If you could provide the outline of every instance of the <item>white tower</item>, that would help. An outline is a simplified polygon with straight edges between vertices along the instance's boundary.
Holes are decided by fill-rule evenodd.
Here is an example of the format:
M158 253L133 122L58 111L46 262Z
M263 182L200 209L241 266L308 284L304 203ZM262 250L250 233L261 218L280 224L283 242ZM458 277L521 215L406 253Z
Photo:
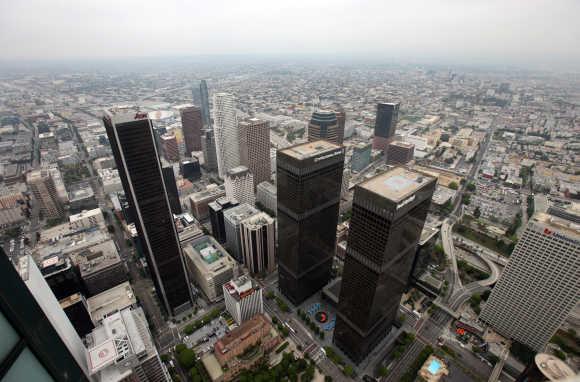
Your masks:
M218 173L220 178L224 178L228 170L239 165L240 163L239 137L237 120L233 95L226 93L215 93L213 101L214 125L214 129L216 148L216 154L218 165Z

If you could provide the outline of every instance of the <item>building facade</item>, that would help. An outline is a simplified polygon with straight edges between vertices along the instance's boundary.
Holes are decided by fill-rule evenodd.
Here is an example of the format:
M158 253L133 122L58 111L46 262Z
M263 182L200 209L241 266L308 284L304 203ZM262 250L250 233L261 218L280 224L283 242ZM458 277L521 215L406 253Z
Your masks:
M215 138L214 131L210 129L205 129L202 138L202 148L204 160L204 168L209 171L217 171L218 165L216 150L216 143Z
M384 151L389 143L394 139L397 121L398 121L399 103L377 103L377 109L373 142L373 149L382 150Z
M508 264L493 290L480 315L480 320L488 324L505 337L518 341L537 351L543 351L545 346L580 300L580 234L576 224L569 220L544 213L536 213L530 220L523 234L512 253Z
M270 144L270 127L267 121L254 118L250 118L239 123L240 145L240 163L248 168L253 176L254 190L259 183L265 181L271 181Z
M242 221L240 225L240 234L242 253L245 265L252 274L269 273L275 271L275 242L276 238L275 231L275 221L268 214L261 212Z
M254 182L254 177L247 167L243 166L237 166L227 171L224 184L225 184L226 196L231 199L235 199L241 203L246 203L251 205L255 205Z
M345 111L341 109L335 112L337 119L338 127L337 140L337 144L342 145L344 140L345 133L346 119L346 115Z
M344 160L344 149L330 142L321 140L293 146L277 152L277 184L278 254L279 285L281 292L295 304L300 303L319 290L329 281L332 262L334 254Z
M200 80L200 100L199 104L201 108L202 115L202 119L203 123L206 128L211 129L212 127L210 116L209 95L208 88L206 80Z
M351 164L351 170L354 172L359 172L366 168L370 164L371 160L371 154L372 148L370 143L360 143L355 145L353 149Z
M190 206L192 214L200 221L202 221L209 218L209 203L210 203L226 195L225 189L223 186L219 186L215 184L211 184L206 187L206 190L200 191L189 196Z
M218 93L214 95L214 128L217 164L219 177L223 179L229 170L240 165L240 158L239 137L234 97L232 94L224 93Z
M399 309L401 297L407 286L411 272L417 247L428 211L436 180L413 171L399 167L374 177L356 186L353 201L353 214L350 222L345 262L339 301L339 306L333 342L356 363L360 363L388 333Z
M340 134L339 129L339 125L336 114L332 111L320 110L313 113L308 126L308 141L311 142L320 140L324 140L338 145L342 145L342 138L344 134L344 130Z
M135 217L135 223L140 243L146 258L159 297L168 314L175 315L191 307L192 299L182 256L165 185L151 121L142 113L132 108L121 108L108 111L103 119L125 192Z
M237 279L232 280L223 285L223 291L225 307L235 321L239 325L255 316L264 312L262 290L260 286L248 276L242 276Z
M232 257L240 263L244 263L244 259L242 251L242 242L240 228L241 222L246 219L259 213L260 211L253 206L248 204L241 204L224 211L224 218L226 237L226 246Z
M27 174L27 183L35 199L39 204L40 208L40 212L43 217L47 219L57 219L64 216L64 209L61 201L58 196L54 181L49 173L44 170L34 170Z
M191 152L196 151L202 151L201 138L203 128L202 113L200 107L190 104L186 104L175 107L179 110L181 118L183 135L187 158L191 157Z
M256 199L256 203L259 204L259 208L265 209L267 213L273 215L271 216L276 216L277 208L277 195L276 186L270 182L263 182L257 185Z
M224 212L228 209L239 205L238 201L234 199L230 199L226 197L222 197L213 202L208 205L211 225L212 230L212 234L217 241L222 244L226 242L226 235L224 217Z
M385 154L386 159L386 163L390 165L403 165L408 163L413 160L414 156L414 150L415 146L410 143L399 141L395 141L388 144Z
M0 379L10 381L88 381L88 368L85 356L83 343L54 296L51 292L31 257L27 256L21 257L18 272L2 249L0 248L0 336L2 344L0 355Z
M167 134L167 133L160 136L160 141L162 148L163 153L163 157L168 161L173 163L179 161L179 150L176 138L174 134Z

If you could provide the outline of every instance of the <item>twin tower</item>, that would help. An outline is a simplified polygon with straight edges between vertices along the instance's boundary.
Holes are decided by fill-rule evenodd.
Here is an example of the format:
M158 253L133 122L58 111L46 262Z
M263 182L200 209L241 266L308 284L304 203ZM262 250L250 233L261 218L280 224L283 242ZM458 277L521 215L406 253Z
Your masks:
M402 294L408 285L417 247L435 187L435 179L402 167L398 167L362 182L355 188L347 249L339 301L339 307L333 341L358 364L386 335L396 316ZM297 145L277 152L278 249L279 286L282 293L297 306L324 287L330 280L335 246L345 148L326 141L320 140Z

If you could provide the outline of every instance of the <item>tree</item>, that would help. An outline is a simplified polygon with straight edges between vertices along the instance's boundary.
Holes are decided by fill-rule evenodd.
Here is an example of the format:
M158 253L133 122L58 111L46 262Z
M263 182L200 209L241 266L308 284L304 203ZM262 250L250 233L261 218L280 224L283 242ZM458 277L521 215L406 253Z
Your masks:
M458 189L458 185L456 181L455 183L454 181L449 183L448 187L453 190L457 190Z
M195 354L192 350L187 348L179 353L177 356L178 361L181 366L185 369L191 369L195 364L196 363Z
M332 382L333 380L331 376L326 375L324 378L324 382Z
M354 373L354 370L352 366L350 365L346 365L345 367L344 365L343 373L348 377L352 377Z
M473 215L475 218L479 218L481 216L481 212L479 206L475 208Z
M469 182L471 183L468 183L466 187L468 191L472 192L476 190L476 187L474 183L473 182Z
M387 376L388 372L388 368L386 366L382 365L383 366L379 367L378 374L380 377L384 377Z

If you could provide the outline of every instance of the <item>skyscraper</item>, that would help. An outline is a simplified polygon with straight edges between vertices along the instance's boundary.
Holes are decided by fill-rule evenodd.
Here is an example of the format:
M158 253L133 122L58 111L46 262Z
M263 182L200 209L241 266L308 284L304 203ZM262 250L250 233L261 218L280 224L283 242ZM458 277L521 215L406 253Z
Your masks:
M192 87L192 98L193 104L202 106L201 105L201 99L202 101L201 94L201 81L195 81Z
M208 204L209 213L213 237L221 244L226 243L226 235L224 217L224 212L230 208L237 206L239 203L237 200L226 197L222 197Z
M179 110L181 116L182 128L186 151L186 156L190 157L193 151L202 151L201 137L203 128L202 113L200 108L191 104L186 104L175 107Z
M251 118L239 123L240 145L240 163L248 168L253 175L254 185L254 190L260 182L271 180L270 142L270 133L269 122L255 118Z
M313 113L308 127L308 141L311 142L319 140L325 140L338 145L342 145L342 138L344 134L344 130L340 134L339 129L339 124L335 112L331 111L320 110Z
M202 119L203 123L206 128L211 129L212 127L210 117L209 96L207 84L206 80L200 80L200 102L199 104L201 108L202 115Z
M177 142L176 138L174 134L167 134L167 133L160 136L160 141L162 148L163 156L167 161L172 162L179 162L179 151Z
M165 186L170 206L170 209L173 214L181 214L182 210L177 187L174 170L172 166L166 166L162 168L163 179Z
M240 161L239 138L234 99L233 95L226 93L218 93L214 95L214 128L216 153L219 177L223 179L226 175L227 171L239 165Z
M320 140L293 146L277 151L277 181L278 251L279 286L282 293L295 304L299 304L324 286L329 279L334 254L344 159L344 148L329 142Z
M235 321L239 325L255 316L255 315L264 313L262 293L262 289L254 280L249 277L244 275L223 285L223 291L225 307Z
M217 156L216 151L216 145L214 131L211 129L205 129L202 138L202 149L204 157L204 163L203 167L209 171L216 171L218 168Z
M159 297L166 311L171 315L178 314L191 306L191 295L172 215L163 177L151 122L146 115L133 108L115 108L107 111L103 119L125 193L134 212L136 229Z
M228 198L238 200L241 204L246 203L253 206L255 204L254 183L254 178L252 173L244 166L237 166L227 171L225 179L225 185L226 195Z
M338 128L337 141L339 145L343 144L344 136L345 132L346 118L346 114L344 110L341 109L335 112L337 118Z
M387 164L392 165L403 165L408 163L413 159L414 155L414 151L415 145L406 142L398 141L393 141L387 145L385 153L386 160Z
M250 217L259 213L260 211L248 204L242 204L226 210L224 213L224 219L226 235L227 248L232 257L236 259L240 263L244 263L244 259L242 251L242 242L240 228L241 222Z
M396 317L402 295L410 277L416 251L436 183L436 179L399 167L374 177L356 186L354 196L345 263L339 300L339 307L333 341L356 363L361 362L386 335Z
M373 149L384 150L390 142L394 139L397 121L398 119L399 103L379 103L377 106L377 110L373 142Z
M39 203L41 215L45 218L50 219L59 218L64 215L64 208L58 196L54 182L48 171L44 170L35 170L27 174L26 180L36 201Z
M558 329L580 299L580 234L577 224L564 218L544 213L536 213L530 220L521 238L510 256L510 261L492 292L480 315L480 320L487 323L502 335L524 344L537 351L543 351L546 344Z
M275 267L275 225L274 220L268 214L261 212L242 221L240 227L242 254L246 266L252 274L256 274L264 272L270 273L274 271Z
M363 143L361 142L354 146L353 151L351 165L351 170L354 172L359 172L365 168L370 164L371 160L371 151L372 151L370 143Z
M82 342L78 335L43 278L31 257L21 257L20 275L2 249L0 248L0 340L1 345L0 356L0 379L10 381L88 381L88 369Z

